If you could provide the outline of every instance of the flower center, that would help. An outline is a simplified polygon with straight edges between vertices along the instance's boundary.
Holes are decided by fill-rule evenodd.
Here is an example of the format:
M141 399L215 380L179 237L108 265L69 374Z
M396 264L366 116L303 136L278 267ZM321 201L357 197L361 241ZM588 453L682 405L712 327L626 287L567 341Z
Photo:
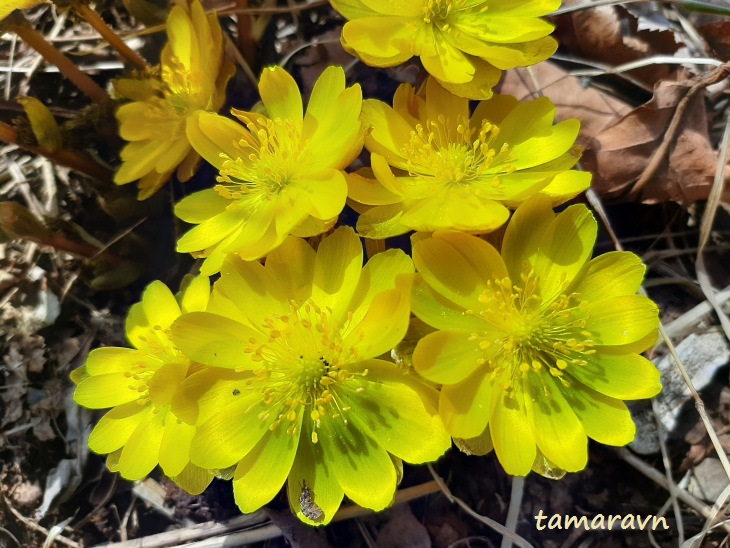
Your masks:
M273 431L284 423L290 436L298 435L298 420L301 416L312 421L312 442L317 444L318 436L316 430L325 416L347 423L347 413L351 410L340 398L341 391L363 392L365 388L361 378L367 375L367 371L349 371L347 365L358 361L357 349L343 347L341 334L350 322L350 317L341 328L330 321L332 310L323 310L310 300L299 306L292 302L289 314L267 318L260 329L267 337L264 343L252 338L244 352L252 354L252 360L261 364L254 377L246 382L249 388L262 394L261 404L264 408L258 415L260 420L270 422L269 429Z
M424 14L423 19L426 24L433 24L441 30L445 32L449 31L449 25L448 20L449 16L463 9L468 1L465 0L427 0L424 7Z
M532 272L522 273L520 285L515 285L507 278L489 281L486 288L479 298L479 302L485 306L479 310L467 310L468 314L479 316L489 324L490 328L482 333L472 333L470 340L477 341L484 355L476 361L490 372L490 380L502 382L505 389L513 389L515 380L531 373L539 373L545 368L551 375L559 379L564 386L569 387L570 383L565 377L566 368L587 366L586 357L595 353L593 336L586 328L588 317L586 310L587 303L576 293L562 293L546 303L540 295L540 279Z
M306 158L302 151L301 141L302 123L278 119L272 120L261 116L255 119L249 115L242 115L249 132L238 144L243 156L226 159L221 168L216 191L222 196L229 199L269 199L278 194L296 179Z
M511 173L515 169L507 163L512 159L509 145L505 143L496 149L496 142L500 128L483 119L479 130L471 127L467 118L460 117L455 125L441 115L436 121L430 120L426 122L427 129L419 123L411 133L409 142L401 149L401 154L407 159L406 168L410 175L417 178L420 183L431 184L435 190L446 188L469 186L477 194L486 192L491 196L498 192L500 184L500 175Z
M161 382L154 377L161 368L174 367L178 369L183 379L191 362L173 344L170 339L170 331L156 324L143 335L137 335L137 344L139 351L147 354L148 359L139 361L123 374L128 381L127 389L139 392L139 398L135 401L142 406L153 404L155 414L169 404L177 385L169 385L169 380Z

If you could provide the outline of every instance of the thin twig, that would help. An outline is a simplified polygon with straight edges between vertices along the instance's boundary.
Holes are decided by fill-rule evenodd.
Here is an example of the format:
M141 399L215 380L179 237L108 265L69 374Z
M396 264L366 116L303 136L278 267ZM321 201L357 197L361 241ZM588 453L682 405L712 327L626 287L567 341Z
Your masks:
M724 168L727 162L730 145L730 113L726 117L725 128L720 148L713 185L700 229L699 249L695 263L698 281L708 301L712 306L716 313L727 337L730 337L730 320L717 302L716 295L704 263L704 253L710 237L716 214L724 188L725 180ZM713 505L713 512L706 522L699 536L700 541L709 532L711 525L730 496L730 484L722 493ZM730 479L730 464L724 450L717 439L716 432L708 430L711 439L725 471Z
M328 0L315 0L311 2L306 2L287 7L261 8L247 8L243 9L234 4L216 10L219 16L223 16L243 13L253 15L271 15L291 13L303 11L326 5L329 3Z
M33 28L18 9L9 15L3 22L6 27L16 33L27 45L35 50L40 54L50 63L56 65L63 74L72 82L88 97L94 101L101 102L109 99L107 93L86 74L82 71L63 54L46 41L44 37Z
M28 528L35 532L47 537L48 537L50 531L24 516L13 507L3 493L0 493L4 504L10 513L14 515L16 519ZM77 543L59 534L55 538L56 541L71 548L80 548L80 544Z
M255 41L252 34L253 24L252 14L244 12L237 14L237 38L238 48L247 63L252 69L257 67L256 54L257 50ZM237 7L243 10L247 10L249 6L249 0L237 0Z
M645 463L643 460L632 453L627 449L622 447L615 449L620 457L626 462L638 471L661 487L669 492L671 489L664 474ZM686 491L674 485L679 500L705 517L709 517L712 513L711 508ZM730 532L730 523L723 527L728 532Z
M146 61L126 44L117 33L106 24L96 11L92 9L89 5L83 2L74 2L74 9L76 13L86 20L121 56L139 69L145 70L148 66Z
M678 544L682 544L685 538L684 531L684 526L682 518L681 510L678 503L677 492L679 489L673 479L671 462L664 438L664 429L660 418L656 399L652 399L651 402L653 414L657 430L657 435L665 474L669 488L670 499L677 524Z
M724 62L711 58L677 57L662 55L658 55L637 60L627 63L606 69L582 70L569 71L570 75L579 77L586 76L598 76L610 74L617 74L648 66L667 64L686 65L684 64L707 65L718 68L722 66Z
M464 510L467 514L488 526L505 537L509 537L513 543L524 548L532 548L532 545L524 538L509 530L504 526L497 522L472 510L466 503L459 498L454 496L441 478L432 466L428 464L428 468L443 493L450 502L455 503Z

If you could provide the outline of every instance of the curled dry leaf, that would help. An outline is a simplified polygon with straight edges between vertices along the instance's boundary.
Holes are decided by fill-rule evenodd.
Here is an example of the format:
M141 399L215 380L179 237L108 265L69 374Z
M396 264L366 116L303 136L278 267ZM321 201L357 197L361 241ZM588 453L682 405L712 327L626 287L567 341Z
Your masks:
M663 141L678 105L691 89L694 81L677 82L663 81L655 87L654 96L649 102L632 110L626 103L594 87L583 87L580 80L552 63L545 62L527 69L517 69L507 72L500 89L501 93L510 93L522 100L536 97L541 92L556 104L558 119L575 117L581 120L581 133L578 141L585 149L581 167L593 172L593 188L605 199L619 198L628 193L647 168L653 155ZM645 203L673 201L685 204L707 199L716 169L717 156L709 137L707 112L703 92L699 91L688 103L675 136L657 170L638 196ZM725 203L730 202L730 193L726 193Z
M673 137L666 133L677 112L677 107L690 90L692 82L672 82L664 81L656 85L653 98L597 134L587 148L584 158L584 168L594 171L593 186L605 198L616 198L630 191L635 183L649 166L653 155L666 139L671 139L667 151L654 174L642 188L637 197L644 203L671 201L687 204L707 198L715 173L717 158L709 136L706 109L703 93L696 93L688 102L679 122L678 129Z

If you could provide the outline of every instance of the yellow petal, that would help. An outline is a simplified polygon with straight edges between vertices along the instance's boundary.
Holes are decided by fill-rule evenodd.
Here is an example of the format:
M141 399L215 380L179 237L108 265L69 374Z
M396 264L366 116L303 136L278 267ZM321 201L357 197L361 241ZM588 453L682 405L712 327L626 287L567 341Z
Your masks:
M118 465L120 474L126 479L134 481L142 479L150 473L158 463L160 446L164 430L164 420L166 412L153 413L148 414L148 420L142 422L132 434L122 450Z
M239 159L245 163L248 163L248 156L239 145L239 141L250 142L251 138L247 129L240 124L230 119L211 112L198 111L187 119L186 128L187 137L193 147L207 162L220 169L225 161L229 159Z
M509 474L519 476L525 476L530 472L537 453L537 449L534 435L526 413L524 398L521 386L510 392L496 387L492 397L492 409L489 423L495 452L504 470Z
M281 67L275 66L265 68L262 73L259 84L259 91L269 117L273 120L277 119L299 122L303 121L303 107L299 89L294 79Z
M361 274L363 258L362 244L351 228L347 227L340 227L331 235L323 240L318 249L315 262L312 292L312 300L324 310L331 309L332 313L331 321L335 325L346 313L347 307L357 286Z

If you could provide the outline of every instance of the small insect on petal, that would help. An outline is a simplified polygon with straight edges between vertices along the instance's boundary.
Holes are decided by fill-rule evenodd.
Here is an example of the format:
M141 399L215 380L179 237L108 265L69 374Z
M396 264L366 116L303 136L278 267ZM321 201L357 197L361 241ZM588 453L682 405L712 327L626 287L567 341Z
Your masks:
M309 519L316 522L321 521L324 517L324 513L320 507L314 502L314 494L306 484L307 483L302 483L302 491L299 498L302 514Z

